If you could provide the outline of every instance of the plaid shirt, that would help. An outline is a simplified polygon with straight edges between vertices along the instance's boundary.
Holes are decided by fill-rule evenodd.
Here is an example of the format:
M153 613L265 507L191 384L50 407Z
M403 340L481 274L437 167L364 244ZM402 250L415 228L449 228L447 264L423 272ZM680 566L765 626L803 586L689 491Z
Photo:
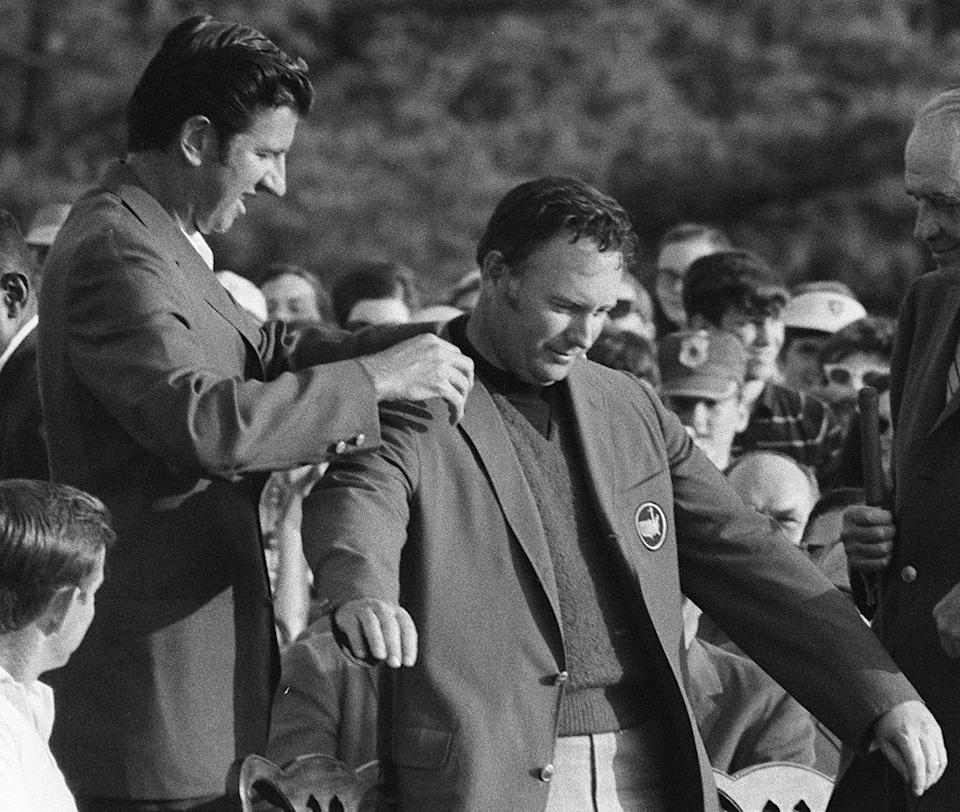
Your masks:
M732 452L734 458L752 450L765 450L783 453L816 470L818 481L826 478L836 463L843 441L843 430L836 416L828 405L815 397L768 381L756 400L746 429L734 437Z

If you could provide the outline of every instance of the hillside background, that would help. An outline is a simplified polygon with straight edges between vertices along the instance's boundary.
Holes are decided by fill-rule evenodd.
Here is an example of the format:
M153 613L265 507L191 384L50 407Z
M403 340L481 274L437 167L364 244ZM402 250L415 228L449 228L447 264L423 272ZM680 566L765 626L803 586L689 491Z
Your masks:
M328 280L358 258L398 259L419 272L427 302L438 300L459 275L473 268L473 248L493 205L510 186L544 173L575 174L614 194L630 211L647 250L638 271L648 274L651 249L664 229L681 219L714 223L770 260L788 282L832 277L850 284L873 310L893 311L911 278L924 270L926 259L911 238L912 205L901 189L902 148L914 114L930 93L960 83L960 3L881 0L551 0L281 0L196 3L179 0L0 0L4 35L0 50L0 74L8 103L0 107L0 203L25 221L45 201L74 199L96 179L108 159L124 154L124 104L137 78L169 27L197 10L252 24L309 62L318 97L313 111L301 127L289 162L288 195L282 200L257 199L247 217L214 244L219 265L254 277L264 262L281 259L308 264Z

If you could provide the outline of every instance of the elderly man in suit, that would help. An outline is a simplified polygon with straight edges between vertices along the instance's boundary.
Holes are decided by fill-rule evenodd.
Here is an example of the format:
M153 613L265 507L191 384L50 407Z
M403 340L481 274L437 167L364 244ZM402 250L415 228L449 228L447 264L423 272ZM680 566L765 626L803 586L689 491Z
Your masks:
M128 104L129 152L74 208L47 257L39 329L40 376L53 477L97 494L115 515L118 543L107 559L110 578L89 636L56 682L63 704L54 733L53 746L85 809L182 809L217 803L233 758L264 749L278 657L256 508L263 474L376 447L380 443L379 399L442 396L456 419L472 377L472 363L446 341L408 329L350 336L311 328L293 332L280 322L259 326L218 284L205 234L226 231L256 193L285 194L285 161L299 118L308 112L313 95L303 61L291 59L256 30L199 16L175 26L147 67Z
M40 283L40 272L14 218L8 212L0 211L0 478L24 478L47 479L49 475L46 448L42 431L42 420L37 371L37 306Z
M899 763L913 791L921 792L939 776L945 758L937 724L851 606L798 551L777 539L770 521L746 507L646 383L583 359L613 306L632 237L628 216L616 202L578 180L547 177L519 185L498 203L477 250L483 280L477 309L449 324L450 339L474 360L477 376L460 425L452 426L437 402L382 404L383 445L373 453L337 460L305 501L303 539L321 594L332 602L335 633L349 656L386 661L389 678L380 697L382 763L403 810L716 810L711 771L684 691L680 587L786 688L853 744L867 746L873 739Z
M960 331L960 91L954 90L936 95L921 111L905 148L905 186L917 206L914 236L929 247L938 270L916 279L902 304L891 366L891 407L894 429L892 510L854 505L845 510L842 535L851 568L867 577L876 611L875 627L884 643L940 720L951 758L960 755L960 556L955 548L960 520L960 395L958 389L958 342ZM899 792L887 793L890 809L954 810L960 793L960 767L952 762L941 783L922 799L904 799Z

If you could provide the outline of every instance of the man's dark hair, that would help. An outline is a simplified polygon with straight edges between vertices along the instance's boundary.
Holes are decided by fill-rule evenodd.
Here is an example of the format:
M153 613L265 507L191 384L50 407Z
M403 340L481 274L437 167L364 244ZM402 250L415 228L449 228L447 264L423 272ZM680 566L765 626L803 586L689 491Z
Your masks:
M371 261L360 263L336 280L332 288L331 295L336 322L342 327L347 327L350 313L357 302L369 299L397 299L403 302L412 310L419 308L419 293L413 271L400 262Z
M692 263L685 275L683 293L684 306L689 318L698 314L712 325L718 327L725 313L734 307L752 315L761 315L779 312L786 303L789 297L787 290L775 277L770 267L763 259L749 251L739 250L725 250L701 257Z
M600 251L619 250L623 252L625 262L628 266L633 254L634 238L629 217L624 209L612 198L579 180L567 177L548 176L521 184L507 193L497 205L478 244L476 259L481 268L489 251L498 251L507 265L516 266L531 255L537 248L559 234L569 234L571 244L582 238L594 239Z
M733 245L728 237L718 228L705 224L684 222L673 226L662 235L657 245L658 254L666 245L693 240L706 239L718 249L731 249Z
M13 215L5 210L0 209L0 275L11 273L22 273L28 280L35 294L39 292L40 282L40 269L34 259L17 222Z
M851 323L830 336L821 348L818 356L821 365L835 363L855 353L875 354L889 361L892 355L897 322L892 318L880 316L867 316Z
M57 590L65 586L81 587L95 571L100 552L113 544L115 537L109 512L99 499L73 487L39 480L11 479L0 481L0 633L15 632L39 617Z
M308 114L313 98L313 89L307 74L307 64L301 59L293 59L257 30L243 25L221 22L208 15L197 15L184 20L170 31L138 82L127 107L128 149L133 152L168 148L184 121L195 114L209 118L223 146L236 134L248 130L252 118L259 110L288 105L301 116Z
M611 369L628 372L646 381L655 389L660 389L660 376L655 349L648 340L630 331L604 329L586 354L587 358Z

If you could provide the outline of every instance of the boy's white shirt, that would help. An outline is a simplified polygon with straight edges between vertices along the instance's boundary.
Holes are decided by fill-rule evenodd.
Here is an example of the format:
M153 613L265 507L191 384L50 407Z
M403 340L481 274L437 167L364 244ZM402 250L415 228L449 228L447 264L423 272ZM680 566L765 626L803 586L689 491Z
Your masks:
M54 720L54 698L52 688L39 681L19 683L4 669L0 666L0 812L22 812L26 810L43 810L47 812L76 812L77 807L64 778L49 748L49 739Z

